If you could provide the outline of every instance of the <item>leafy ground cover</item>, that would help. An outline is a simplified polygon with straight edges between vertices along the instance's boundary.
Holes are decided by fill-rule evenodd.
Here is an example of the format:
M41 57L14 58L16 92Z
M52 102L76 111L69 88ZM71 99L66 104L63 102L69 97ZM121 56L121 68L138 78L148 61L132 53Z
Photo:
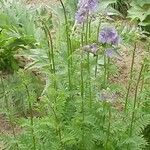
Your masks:
M105 1L67 1L28 1L23 3L23 1L8 1L2 0L0 3L1 10L0 19L0 59L1 67L0 98L1 102L0 111L0 139L2 144L1 149L20 150L32 149L35 150L45 150L49 149L56 150L135 150L149 149L150 135L149 136L150 115L149 88L150 80L149 69L150 63L149 54L150 40L148 36L148 32L143 30L138 23L133 23L125 17L132 7L129 4L114 0ZM145 9L146 1L144 5L140 3Z

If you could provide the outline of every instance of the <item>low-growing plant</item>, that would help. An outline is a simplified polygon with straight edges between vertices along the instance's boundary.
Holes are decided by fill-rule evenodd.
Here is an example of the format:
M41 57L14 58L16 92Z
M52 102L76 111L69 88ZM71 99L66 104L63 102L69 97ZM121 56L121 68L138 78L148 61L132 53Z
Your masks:
M33 47L31 48L35 47L35 37L34 39L35 24L33 18L34 17L34 13L30 11L30 12L26 12L28 11L27 7L26 9L21 5L21 1L17 2L13 1L12 2L8 1L1 1L0 4L1 8L0 13L1 11L0 18L1 21L0 24L0 70L3 71L13 72L14 70L18 70L19 66L19 63L15 56L19 51L27 49ZM31 12L33 15L30 15Z
M130 3L131 7L128 11L128 18L129 16L132 20L136 20L138 22L139 26L141 26L146 32L147 30L147 34L149 34L150 30L150 21L149 23L150 17L150 2L146 0L141 1L139 0L133 0L131 4Z

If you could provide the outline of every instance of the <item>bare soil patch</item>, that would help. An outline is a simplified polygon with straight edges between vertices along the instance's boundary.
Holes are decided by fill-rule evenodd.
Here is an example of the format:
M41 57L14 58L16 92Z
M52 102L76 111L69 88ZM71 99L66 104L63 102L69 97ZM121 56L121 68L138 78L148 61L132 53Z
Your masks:
M132 59L132 52L134 48L135 47L123 47L121 50L121 58L116 61L116 64L119 71L117 75L112 77L111 80L112 82L116 83L120 83L124 85L126 87L127 87L129 79L131 67ZM145 50L144 44L143 42L139 42L136 47L135 53L134 66L134 70L138 71L137 72L136 75L138 75L138 73L140 70L144 57L149 55Z

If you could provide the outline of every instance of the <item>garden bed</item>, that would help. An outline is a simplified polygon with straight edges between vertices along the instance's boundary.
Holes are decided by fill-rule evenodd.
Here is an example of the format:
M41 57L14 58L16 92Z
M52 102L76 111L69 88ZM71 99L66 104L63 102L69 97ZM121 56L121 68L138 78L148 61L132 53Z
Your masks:
M122 9L129 9L126 3L106 3L105 0L100 2L95 0L90 3L87 1L78 3L75 1L36 1L32 0L23 5L18 1L0 3L1 8L0 39L0 60L1 66L0 87L0 99L1 103L0 110L0 145L0 149L13 150L24 150L28 149L39 150L45 150L49 149L56 150L97 150L101 149L106 150L116 149L139 150L149 150L149 134L145 133L149 130L150 119L149 86L149 78L150 52L149 54L150 39L140 27L135 23L131 24L129 19L123 18L128 12L123 13L120 9L116 10L118 6L123 5Z

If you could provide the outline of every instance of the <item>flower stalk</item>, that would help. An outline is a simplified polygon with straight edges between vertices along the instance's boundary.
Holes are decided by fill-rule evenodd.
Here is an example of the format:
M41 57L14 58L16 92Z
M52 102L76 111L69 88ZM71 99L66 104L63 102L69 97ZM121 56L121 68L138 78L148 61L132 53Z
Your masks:
M91 87L91 79L90 75L91 77L90 68L90 55L91 54L87 53L87 64L88 68L87 66L88 78L88 86L89 90L88 88L89 92L89 105L91 109L92 106L92 100ZM89 15L87 15L86 25L85 38L85 43L87 46L88 42L88 34L90 29L89 26L90 28L89 23Z
M96 41L97 45L99 42L99 34L101 22L100 20L97 28L97 43ZM96 59L95 62L96 60L95 71L95 79L97 77L97 73L98 65L98 55L96 55Z
M127 111L127 107L129 94L131 87L132 81L131 83L133 76L134 63L135 57L136 47L136 43L135 43L132 55L132 60L130 70L130 75L128 84L127 91L125 99L125 104L124 109L125 113Z
M59 138L60 142L61 150L64 150L64 144L62 142L62 135L61 131L62 131L59 124L60 124L60 122L56 112L56 108L53 106L51 106L53 105L49 103L49 105L53 113L56 123L56 131L57 135ZM48 95L46 95L48 99L50 99Z
M133 122L134 124L135 113L137 102L138 98L137 100L138 93L138 89L139 85L141 79L144 66L144 64L142 64L139 74L137 82L135 88L134 100L133 109L131 120L130 131L130 136L132 136Z
M59 0L62 6L64 14L65 20L65 28L66 26L65 30L67 42L67 47L68 61L68 75L69 87L69 91L73 90L72 89L71 74L71 72L72 68L71 70L72 64L72 54L71 41L69 33L69 28L67 16L66 10L63 2L61 1L63 0ZM71 94L70 97L71 99Z
M108 150L109 149L108 144L110 135L111 121L111 107L109 102L108 106L109 104L108 109L109 113L108 111L109 114L108 119L108 123L107 134L107 138L105 146L105 149Z
M85 123L84 122L84 85L83 70L83 50L81 53L81 57L80 68L81 66L80 70L81 82L81 86L80 84L81 90L80 89L81 92L81 97L82 101L81 104L82 118L82 123ZM81 36L81 44L83 48L84 45L84 22L83 24ZM82 145L84 149L84 124L83 124L82 135L82 137L83 145Z
M33 145L33 149L36 150L36 141L34 131L34 127L33 129L34 124L34 120L32 119L34 119L32 106L31 101L30 95L28 87L25 83L23 83L25 87L27 94L28 98L28 102L30 113L30 118L31 130Z

